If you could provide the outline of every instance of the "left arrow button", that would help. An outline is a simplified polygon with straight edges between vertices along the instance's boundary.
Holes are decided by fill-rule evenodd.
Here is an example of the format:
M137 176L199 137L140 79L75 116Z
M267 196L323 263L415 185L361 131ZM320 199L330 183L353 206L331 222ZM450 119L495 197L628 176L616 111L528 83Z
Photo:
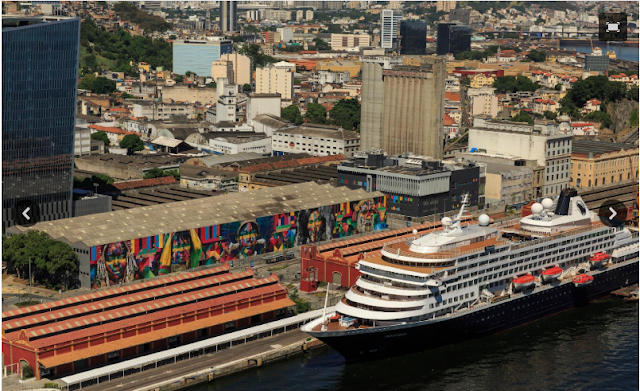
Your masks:
M19 202L16 206L14 214L14 219L16 225L29 227L39 222L40 216L40 212L39 207L36 203L32 201L25 200Z

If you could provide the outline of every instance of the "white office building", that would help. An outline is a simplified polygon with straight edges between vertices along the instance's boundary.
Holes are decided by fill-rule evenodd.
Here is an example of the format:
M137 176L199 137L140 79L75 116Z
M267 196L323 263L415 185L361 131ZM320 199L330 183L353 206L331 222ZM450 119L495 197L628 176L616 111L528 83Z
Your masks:
M402 16L398 11L387 9L383 9L381 12L381 47L385 49L394 49L394 44L397 40L398 36L399 25L402 18Z
M282 129L274 132L272 138L272 150L275 155L282 155L292 153L308 153L315 156L325 156L338 154L342 154L347 157L352 157L354 153L360 149L360 137L358 133L351 131L347 131L341 128L335 126L312 124L305 124L297 127Z

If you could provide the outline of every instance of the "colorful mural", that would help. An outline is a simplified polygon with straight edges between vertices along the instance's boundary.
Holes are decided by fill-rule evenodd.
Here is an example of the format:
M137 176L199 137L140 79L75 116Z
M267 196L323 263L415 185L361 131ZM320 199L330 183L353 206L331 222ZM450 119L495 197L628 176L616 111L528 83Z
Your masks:
M157 276L206 265L237 260L261 254L280 251L305 244L314 243L361 233L370 232L386 228L386 197L377 198L264 217L253 220L242 221L200 228L91 247L91 281L94 289Z

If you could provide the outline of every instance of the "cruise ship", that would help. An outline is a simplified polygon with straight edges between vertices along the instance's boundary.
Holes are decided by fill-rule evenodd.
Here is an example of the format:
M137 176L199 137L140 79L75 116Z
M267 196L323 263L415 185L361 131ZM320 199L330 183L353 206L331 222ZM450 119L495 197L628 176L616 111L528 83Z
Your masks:
M531 206L532 214L522 218L491 225L489 216L481 214L476 225L463 223L461 218L467 204L466 196L456 217L442 219L443 230L386 245L378 256L364 257L356 266L361 273L355 285L349 289L333 311L303 326L302 330L326 343L343 355L348 362L419 351L507 330L574 307L580 306L607 295L615 289L638 282L638 234L622 227L610 227L602 223L596 214L590 211L574 189L564 189L555 200L547 198Z

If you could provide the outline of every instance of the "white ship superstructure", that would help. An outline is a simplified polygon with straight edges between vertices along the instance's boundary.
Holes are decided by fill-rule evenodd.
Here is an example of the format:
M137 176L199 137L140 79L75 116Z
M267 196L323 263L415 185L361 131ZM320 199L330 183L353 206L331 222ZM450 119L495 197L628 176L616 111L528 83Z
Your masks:
M491 225L487 215L480 216L477 224L463 224L461 220L466 202L465 198L459 214L452 219L442 219L443 230L409 240L387 245L382 249L381 256L365 257L356 266L362 274L335 308L335 312L304 327L314 336L324 323L324 332L338 332L345 330L386 328L390 326L424 322L491 305L501 298L509 298L526 289L536 289L572 278L578 274L591 272L595 264L589 262L594 253L606 257L606 261L598 263L598 268L605 268L638 256L638 239L626 229L605 226L586 206L574 190L567 188L557 200L546 199L532 206L532 214L524 218ZM547 276L542 277L542 272L549 268Z

